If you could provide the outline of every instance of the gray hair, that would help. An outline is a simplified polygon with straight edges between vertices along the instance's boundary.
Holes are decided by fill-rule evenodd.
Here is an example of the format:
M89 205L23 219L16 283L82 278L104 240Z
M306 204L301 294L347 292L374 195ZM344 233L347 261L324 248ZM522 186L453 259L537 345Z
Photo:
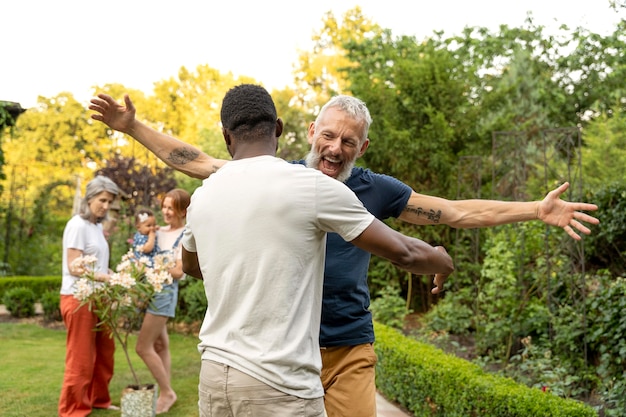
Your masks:
M372 122L372 119L369 111L365 103L361 100L352 96L342 95L338 95L331 98L321 109L316 119L315 124L317 128L317 120L323 116L327 109L335 107L343 111L356 120L364 123L364 129L363 136L360 141L367 139L369 128Z
M119 188L110 178L100 175L98 175L87 184L85 195L81 201L78 215L84 219L88 220L92 217L92 213L89 207L89 202L101 193L103 192L107 192L111 194L116 198L120 192ZM97 218L98 223L108 218L108 211L107 214L104 218Z

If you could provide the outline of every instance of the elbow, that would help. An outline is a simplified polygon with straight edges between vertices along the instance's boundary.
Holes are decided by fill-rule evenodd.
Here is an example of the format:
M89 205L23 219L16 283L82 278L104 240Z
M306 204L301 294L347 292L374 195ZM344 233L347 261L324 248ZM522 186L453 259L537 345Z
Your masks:
M194 276L195 278L196 274L195 276L196 271L192 268L185 264L185 262L183 262L182 268L182 272L187 275Z
M187 275L193 277L197 279L203 279L202 273L201 272L199 268L195 268L190 266L186 266L183 262L183 266L182 271Z

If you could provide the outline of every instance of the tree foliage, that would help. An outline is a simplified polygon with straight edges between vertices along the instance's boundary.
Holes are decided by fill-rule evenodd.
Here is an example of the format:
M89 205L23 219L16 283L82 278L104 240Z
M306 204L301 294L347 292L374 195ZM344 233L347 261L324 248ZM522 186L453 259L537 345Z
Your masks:
M327 12L323 18L322 28L314 33L312 37L313 45L311 51L300 51L294 72L295 80L295 94L301 105L314 110L325 103L331 97L346 90L350 82L349 72L357 66L347 55L348 49L344 46L349 42L360 42L381 32L381 27L363 14L362 9L358 6L346 11L340 20L331 12Z
M100 135L89 116L87 109L67 92L52 98L40 97L38 105L21 116L15 127L14 134L5 140L3 145L6 155L6 167L8 176L4 184L2 201L6 202L10 200L22 202L28 209L32 208L41 190L48 184L60 181L70 181L76 178L92 178L94 166L102 165L112 149L112 144L107 137ZM55 214L67 212L67 207L71 208L74 191L71 187L59 187L51 190L49 210Z
M307 151L306 130L327 98L339 93L351 94L365 100L373 117L370 147L358 163L401 180L420 192L455 199L470 175L462 175L462 160L476 157L481 163L471 174L474 195L463 194L463 198L540 199L556 183L570 178L579 161L583 169L575 179L585 186L581 198L599 204L602 223L585 239L585 271L623 275L625 226L620 198L624 196L625 128L626 23L623 19L608 36L564 25L555 32L534 24L531 14L520 28L502 25L495 30L467 26L459 35L447 37L440 31L424 39L394 35L354 8L338 18L331 13L324 15L320 30L314 34L311 51L301 51L295 67L293 88L271 92L285 126L277 154L287 159L301 159ZM430 292L430 277L412 276L374 257L370 270L372 297L383 295L388 284L400 289L414 311L428 311L437 301L443 311L428 313L441 325L450 321L455 329L481 336L479 347L496 361L519 360L527 378L535 364L563 396L592 389L594 376L581 369L585 361L599 360L601 373L615 379L601 387L608 402L624 393L617 362L597 345L611 343L604 334L616 335L601 326L618 319L620 305L594 292L597 288L583 288L572 278L579 272L566 268L570 255L554 244L554 236L564 232L537 224L519 229L512 226L492 231L472 256L457 256L457 272L447 281L455 296L434 297ZM163 191L176 185L191 191L200 183L167 169L166 165L130 138L91 120L85 106L66 93L50 98L41 98L37 106L20 116L10 135L2 134L6 179L1 179L0 218L7 232L0 248L16 271L34 272L61 268L57 248L62 228L71 210L76 180L89 180L97 171L112 176L129 196L129 205L153 205ZM219 125L219 111L224 93L235 84L256 81L202 65L192 70L182 67L174 77L155 82L151 95L115 83L96 88L120 100L129 92L138 110L137 117L154 128L197 146L214 157L229 159ZM449 248L470 243L470 239L443 227L418 227L389 219L388 224L400 231ZM571 300L590 289L596 305L609 305L610 315L590 315L593 337L585 338L586 311ZM41 235L36 242L46 246L49 263L30 264L18 256L17 248L34 248L31 230ZM582 133L582 149L557 149L559 138L545 133L565 128ZM509 153L496 154L502 137L506 137ZM573 370L581 371L557 386L554 378L568 375ZM597 357L581 348L588 342L600 351ZM624 12L621 2L612 2L613 9ZM598 278L599 288L609 288L608 283ZM537 343L521 343L530 334Z
M131 216L141 207L152 208L159 207L164 194L170 190L176 188L177 184L172 174L173 170L168 167L161 169L151 169L149 166L137 164L135 158L129 158L118 155L106 161L106 165L95 173L106 176L112 179L118 186L122 192L121 199L125 202L126 208Z

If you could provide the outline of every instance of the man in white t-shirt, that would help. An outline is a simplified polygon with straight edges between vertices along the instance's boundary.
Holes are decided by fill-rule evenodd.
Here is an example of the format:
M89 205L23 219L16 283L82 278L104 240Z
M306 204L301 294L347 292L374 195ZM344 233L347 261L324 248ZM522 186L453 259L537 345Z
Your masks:
M398 266L416 274L450 274L453 270L452 260L443 248L431 246L418 239L405 236L391 229L368 212L354 194L343 184L317 171L276 158L277 142L283 128L270 95L260 86L244 84L229 90L222 103L221 116L225 141L233 160L204 182L193 194L187 214L187 225L183 239L183 269L189 275L204 279L208 306L200 333L199 351L202 355L199 389L200 416L229 415L324 416L323 390L320 380L319 336L326 236L326 232L334 232L361 248L389 260Z

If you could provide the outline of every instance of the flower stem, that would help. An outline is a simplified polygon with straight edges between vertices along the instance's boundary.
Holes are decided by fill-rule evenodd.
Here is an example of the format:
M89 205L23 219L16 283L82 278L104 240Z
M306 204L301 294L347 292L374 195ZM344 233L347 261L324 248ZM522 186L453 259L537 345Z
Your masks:
M129 355L127 347L128 345L127 340L128 336L127 333L123 339L122 335L121 335L116 327L112 327L111 331L112 331L115 337L121 345L127 360L130 369L134 379L137 386L140 386L140 382L134 369Z

